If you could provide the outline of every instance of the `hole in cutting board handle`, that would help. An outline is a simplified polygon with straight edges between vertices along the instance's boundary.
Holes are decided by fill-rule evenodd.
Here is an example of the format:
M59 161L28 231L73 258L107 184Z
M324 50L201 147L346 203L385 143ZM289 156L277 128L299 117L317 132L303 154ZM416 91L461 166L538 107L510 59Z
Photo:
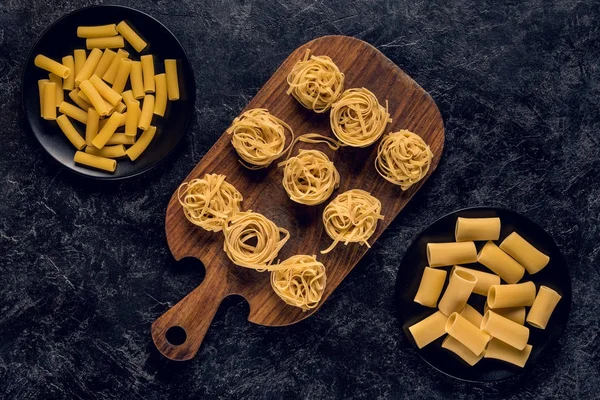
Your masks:
M180 345L186 342L187 336L185 329L179 326L174 326L169 328L166 332L165 336L168 342L172 345Z

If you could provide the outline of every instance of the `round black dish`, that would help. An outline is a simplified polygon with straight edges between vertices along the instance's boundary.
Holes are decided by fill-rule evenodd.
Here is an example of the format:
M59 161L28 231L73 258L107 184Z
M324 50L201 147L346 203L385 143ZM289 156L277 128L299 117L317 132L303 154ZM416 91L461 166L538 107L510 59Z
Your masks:
M409 247L401 263L396 284L396 300L401 326L406 336L423 360L439 371L457 379L478 382L501 380L531 369L551 348L565 328L571 308L571 282L567 264L553 240L543 229L527 218L515 212L503 209L482 207L456 211L441 218L424 230ZM501 361L484 358L472 368L453 353L441 347L442 337L421 349L418 349L408 329L413 324L428 316L437 310L425 307L413 301L418 288L424 267L427 266L426 245L431 242L448 242L455 241L454 232L457 217L501 217L501 233L499 243L513 231L517 232L541 251L550 256L550 263L540 272L533 275L526 273L522 281L532 280L538 286L545 285L555 289L562 297L544 331L527 325L531 329L529 342L533 347L529 360L523 369ZM482 313L485 297L473 294L468 302ZM476 263L463 266L477 269L486 270L482 265ZM486 242L476 242L478 252ZM450 267L444 268L449 271Z
M104 5L79 9L68 14L52 24L42 35L31 51L25 66L22 78L22 100L25 117L33 133L44 149L61 164L78 174L98 179L111 180L123 179L143 173L154 167L173 150L187 131L191 124L195 107L195 97L196 89L193 71L186 53L174 35L161 23L149 15L128 7ZM55 121L45 121L40 116L39 99L37 81L48 77L48 72L34 66L34 59L37 54L43 54L60 62L63 56L73 54L73 50L85 48L85 40L76 36L77 25L100 25L120 22L126 19L143 37L149 45L141 53L137 53L127 42L125 48L130 54L130 58L137 59L140 55L154 54L155 73L164 73L164 59L176 59L178 64L178 72L180 88L180 99L174 102L169 101L165 118L154 115L153 124L158 128L156 136L141 157L132 163L129 159L118 160L117 169L113 174L76 165L73 160L75 149L60 130ZM76 121L72 121L80 133L85 133L85 126ZM68 100L68 92L64 91L65 99Z

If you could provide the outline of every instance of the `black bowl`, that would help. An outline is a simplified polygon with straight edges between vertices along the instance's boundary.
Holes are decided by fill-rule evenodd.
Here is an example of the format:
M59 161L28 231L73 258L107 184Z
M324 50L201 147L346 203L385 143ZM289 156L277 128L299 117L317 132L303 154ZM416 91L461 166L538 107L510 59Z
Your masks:
M131 8L119 6L102 5L84 8L71 12L52 24L42 35L31 51L25 66L22 79L22 100L25 117L33 133L44 149L55 159L70 170L82 175L98 179L110 180L123 179L140 174L153 168L173 150L187 131L191 124L195 107L195 97L196 89L193 71L186 53L174 35L163 25L151 16ZM73 54L74 49L85 48L85 39L78 38L76 34L77 25L100 25L120 22L124 19L141 34L149 45L139 54L127 43L125 48L130 54L130 58L135 59L144 54L154 54L155 68L156 73L164 72L164 59L177 59L180 90L180 99L176 101L169 101L165 117L154 116L152 124L158 127L156 136L143 154L134 163L127 159L119 160L115 173L110 173L87 168L75 164L73 160L75 149L61 131L55 121L45 121L40 116L39 100L37 80L47 78L48 73L34 65L34 59L37 54L43 54L59 62L64 55ZM83 134L86 126L72 120L79 132ZM68 100L68 92L65 90L65 99Z
M475 382L495 381L505 379L531 369L547 353L551 355L550 349L565 329L571 306L571 281L568 268L560 251L550 236L534 222L515 212L496 208L471 208L454 212L439 219L423 231L410 246L401 264L397 279L395 299L400 318L401 327L409 341L427 363L443 373L458 379ZM533 276L526 273L522 281L531 280L538 286L545 285L556 290L562 297L553 313L545 331L526 325L531 329L529 342L534 347L524 369L498 360L484 358L472 367L453 353L441 347L442 337L419 350L407 328L438 310L425 307L413 301L419 286L424 267L427 266L426 245L431 242L455 242L454 232L457 217L501 217L501 234L498 243L515 230L537 248L550 257L550 263L541 271ZM485 297L473 294L468 302L482 313ZM483 270L487 270L481 265L476 263L463 266ZM477 250L481 249L486 242L476 242Z

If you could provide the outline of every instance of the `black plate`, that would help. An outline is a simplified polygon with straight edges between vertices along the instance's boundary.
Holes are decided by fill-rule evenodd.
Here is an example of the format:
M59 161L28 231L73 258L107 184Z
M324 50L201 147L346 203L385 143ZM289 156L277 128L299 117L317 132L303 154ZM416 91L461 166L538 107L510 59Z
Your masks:
M45 150L62 165L79 174L93 178L111 180L128 178L142 173L152 168L172 151L186 132L191 124L195 106L196 87L192 68L185 52L175 36L163 25L151 16L130 8L119 6L93 6L74 11L61 18L50 26L42 35L31 51L24 69L22 81L23 108L26 120L35 136ZM154 54L156 74L164 72L164 59L176 59L178 64L178 72L180 88L180 97L179 101L168 102L167 110L164 118L154 115L153 123L158 129L155 137L142 156L134 162L124 159L118 161L117 169L113 174L76 165L73 160L75 149L60 130L55 121L45 121L40 117L39 98L37 80L49 77L48 73L34 66L34 59L37 54L43 54L60 62L63 56L70 54L77 48L85 48L85 39L77 38L76 31L78 25L99 25L119 22L124 19L141 34L148 44L147 48L138 54L127 42L125 48L133 59L139 59L139 55ZM72 120L79 132L83 134L86 130L84 125ZM64 98L69 101L67 90Z
M452 377L463 380L478 382L501 380L531 369L547 353L551 356L549 350L564 330L569 316L571 304L571 282L568 268L558 248L550 236L536 224L527 218L512 211L495 208L471 208L454 212L439 219L423 231L410 246L401 264L396 284L396 301L402 328L407 338L423 359L434 368ZM501 217L501 235L498 244L513 231L517 232L541 251L550 256L550 263L540 272L533 275L525 274L522 281L532 280L538 286L545 285L555 289L562 297L544 331L530 326L530 337L529 342L534 347L529 359L523 369L501 361L484 358L472 368L449 350L441 348L442 337L421 349L417 347L408 329L413 324L430 315L438 310L422 306L413 300L418 288L424 267L427 266L426 245L431 242L448 242L455 241L454 232L457 217ZM473 293L468 302L483 314L484 297ZM465 267L486 270L484 266L476 264L464 264ZM477 250L481 249L486 242L476 242ZM451 267L446 267L448 272Z

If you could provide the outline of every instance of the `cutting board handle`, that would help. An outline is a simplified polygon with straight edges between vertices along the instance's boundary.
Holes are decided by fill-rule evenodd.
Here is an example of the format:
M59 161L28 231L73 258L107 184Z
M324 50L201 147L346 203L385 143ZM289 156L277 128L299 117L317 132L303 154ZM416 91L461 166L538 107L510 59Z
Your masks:
M184 361L193 358L199 349L204 338L222 301L228 294L226 279L226 274L208 272L217 270L219 266L212 266L206 269L206 275L204 281L194 290L152 323L151 333L154 343L160 352L169 359L177 361Z

